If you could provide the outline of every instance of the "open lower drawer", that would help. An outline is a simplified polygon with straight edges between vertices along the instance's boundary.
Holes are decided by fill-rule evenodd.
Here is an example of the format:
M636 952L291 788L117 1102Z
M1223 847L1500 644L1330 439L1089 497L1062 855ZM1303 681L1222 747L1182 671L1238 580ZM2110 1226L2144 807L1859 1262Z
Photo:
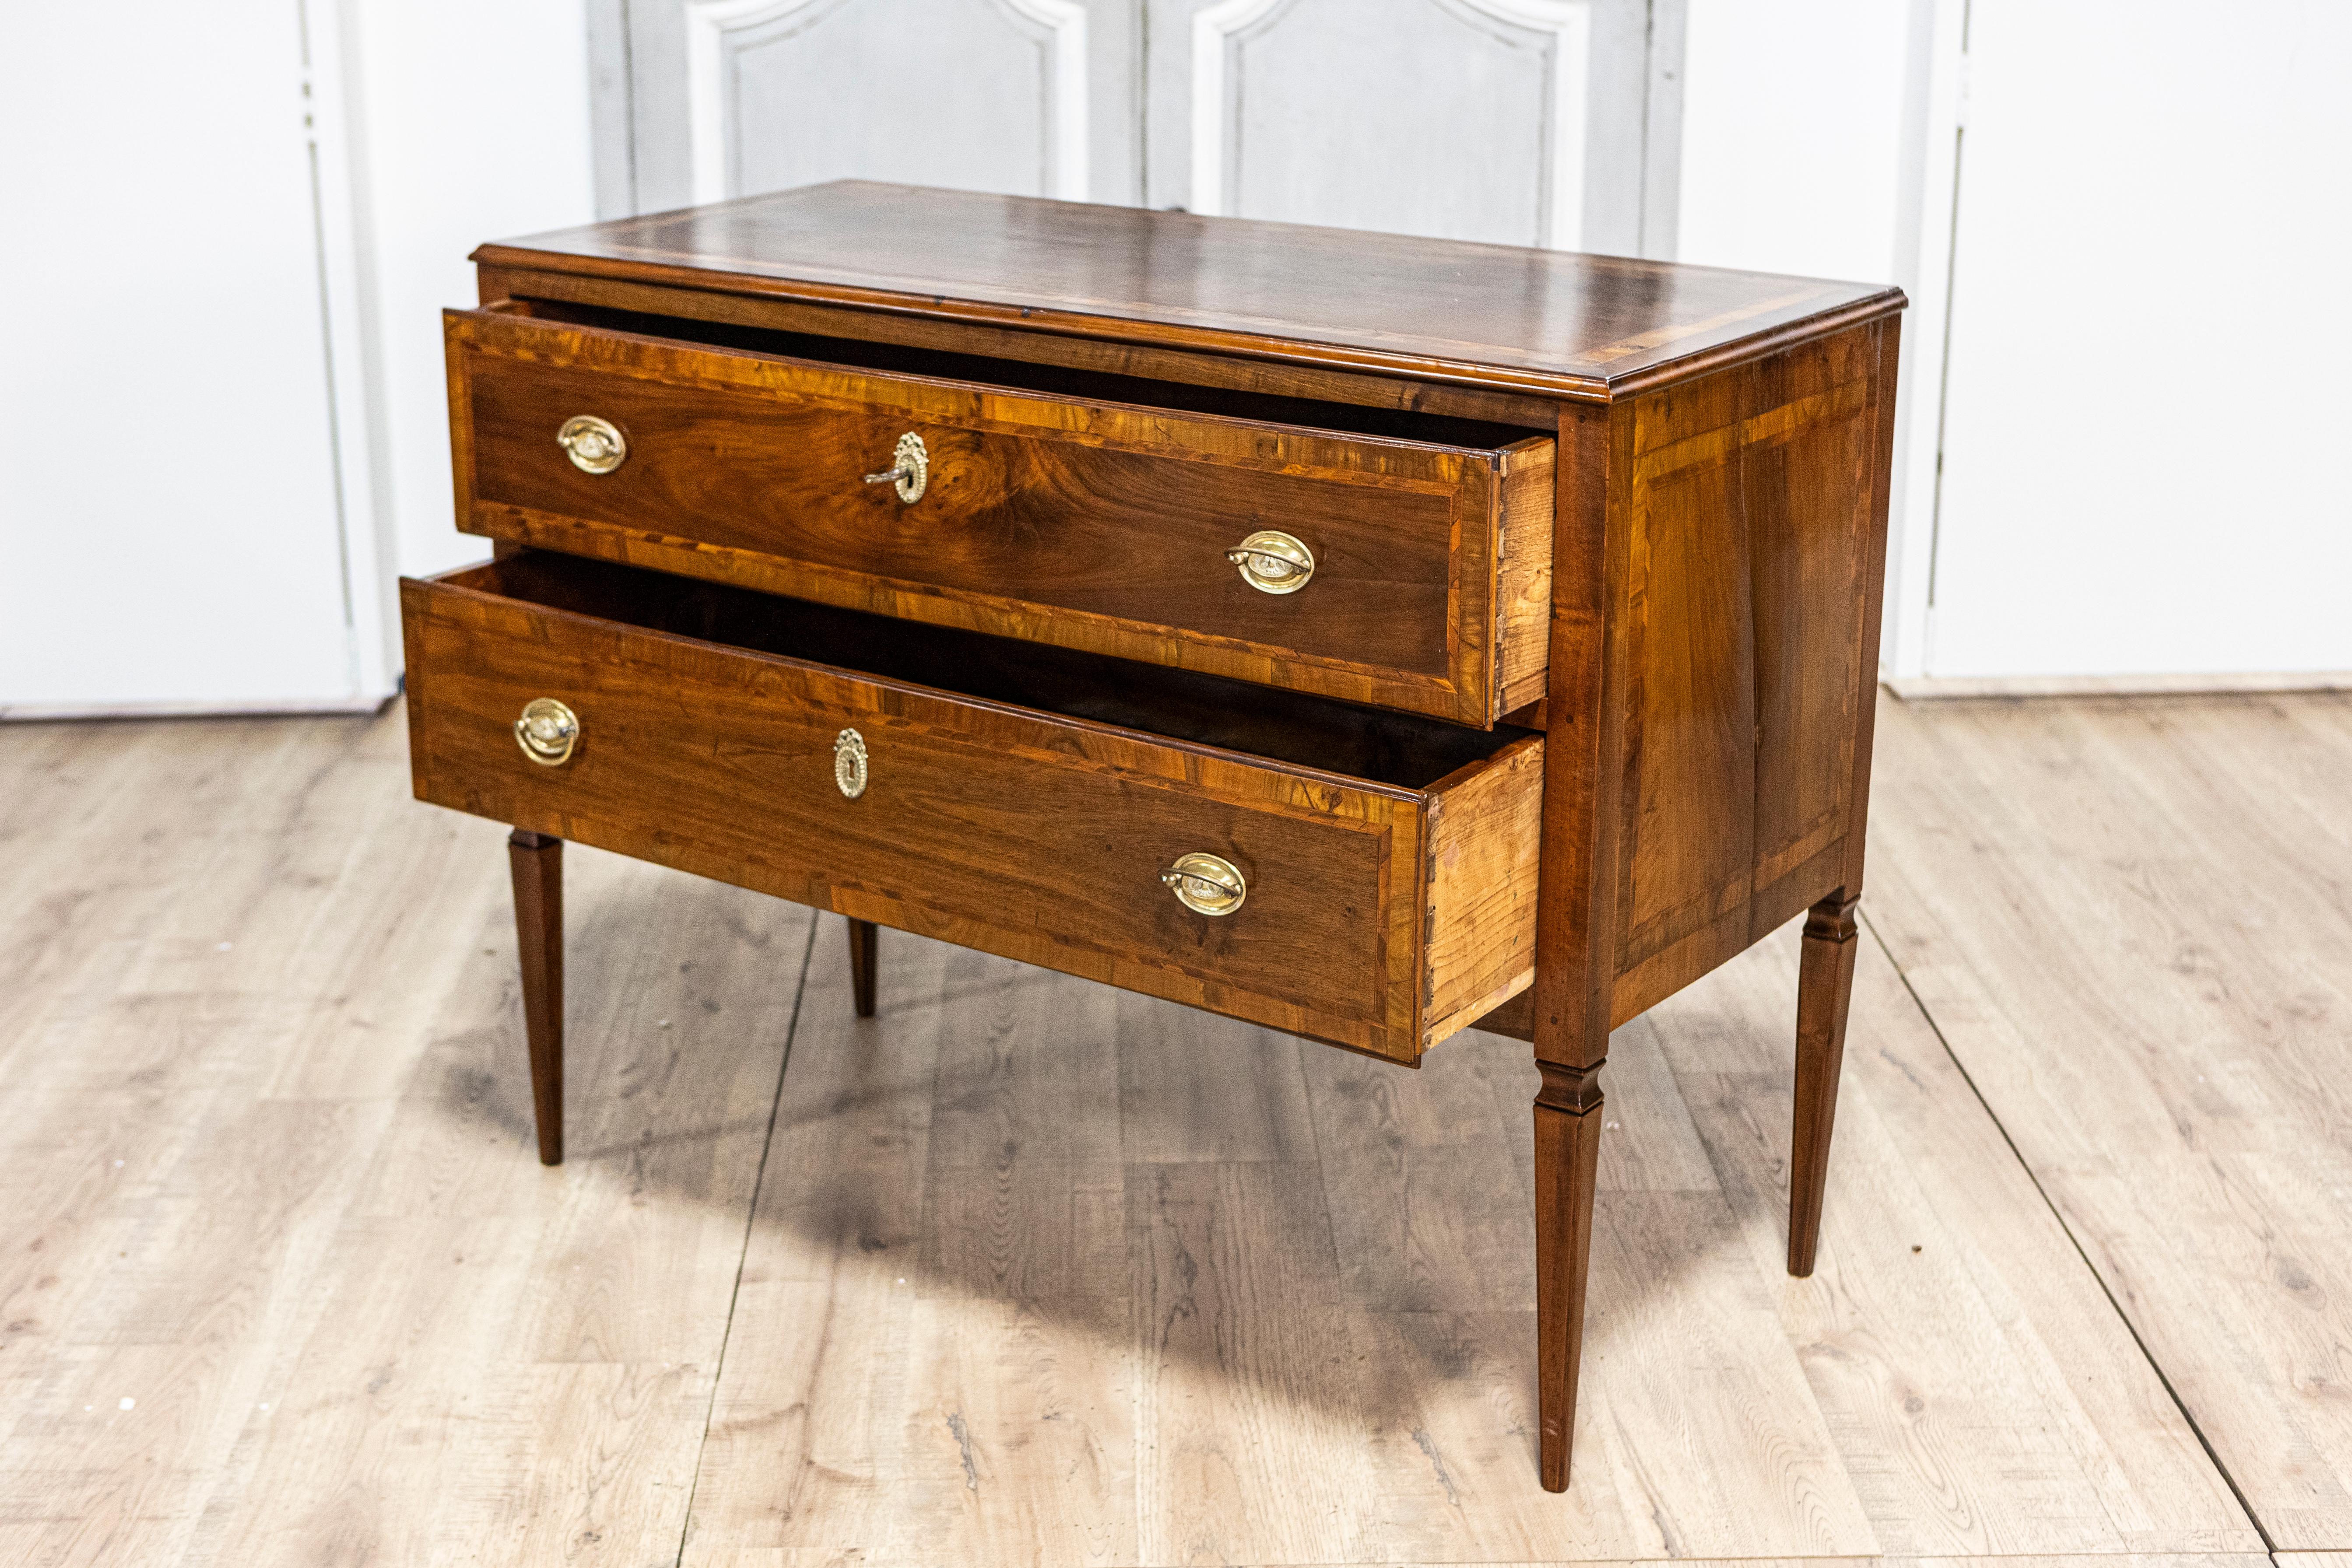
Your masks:
M558 554L530 552L402 588L414 779L421 799L791 899L1406 1062L1527 985L1532 971L1542 735L1505 727L1482 731L1210 677L907 622Z

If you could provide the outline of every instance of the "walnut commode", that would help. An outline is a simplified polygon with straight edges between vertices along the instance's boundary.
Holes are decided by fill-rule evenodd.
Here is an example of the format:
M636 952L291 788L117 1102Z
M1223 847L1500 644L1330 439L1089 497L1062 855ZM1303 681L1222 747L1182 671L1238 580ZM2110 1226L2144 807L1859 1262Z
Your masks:
M1412 1065L1468 1025L1533 1042L1541 1481L1566 1486L1608 1032L1803 913L1789 1267L1811 1270L1851 982L1864 837L1901 294L1889 289L1101 206L843 183L482 247L479 307L446 315L458 526L497 541L490 563L402 586L414 779L419 798L509 823L541 1155L562 1157L562 842L571 838L847 915L859 1012L871 1015L877 925L890 925Z

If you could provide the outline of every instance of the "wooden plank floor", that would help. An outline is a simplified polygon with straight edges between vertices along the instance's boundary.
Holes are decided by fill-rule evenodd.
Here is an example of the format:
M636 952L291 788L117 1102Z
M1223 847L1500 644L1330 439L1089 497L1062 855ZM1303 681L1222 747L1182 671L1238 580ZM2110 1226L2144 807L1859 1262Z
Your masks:
M1887 754L1900 761L1879 784L1873 892L1876 928L2276 1547L2286 1552L2352 1548L2352 700L2308 698L1888 708Z
M851 1017L839 921L583 849L571 853L571 1163L546 1172L533 1159L500 829L409 802L399 718L0 728L0 1564L701 1564L705 1565L2032 1561L2352 1568L2352 828L2341 808L2352 701L2274 699L1922 706L1882 711L1873 876L1820 1271L1801 1282L1781 1269L1795 950L1788 931L1620 1032L1612 1046L1574 1489L1554 1498L1534 1479L1529 1066L1518 1043L1464 1035L1417 1073L886 931L880 1017Z

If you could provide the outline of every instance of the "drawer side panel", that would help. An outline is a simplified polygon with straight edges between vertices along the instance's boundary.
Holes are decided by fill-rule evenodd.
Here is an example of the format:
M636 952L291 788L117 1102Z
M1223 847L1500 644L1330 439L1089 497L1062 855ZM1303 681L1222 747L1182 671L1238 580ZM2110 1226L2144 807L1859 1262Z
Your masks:
M1515 742L1451 786L1440 785L1430 818L1423 1048L1436 1044L1527 988L1533 977L1545 738L1538 733Z
M1506 451L1500 488L1499 556L1496 564L1496 717L1509 713L1546 697L1551 600L1556 443L1545 440L1525 442Z

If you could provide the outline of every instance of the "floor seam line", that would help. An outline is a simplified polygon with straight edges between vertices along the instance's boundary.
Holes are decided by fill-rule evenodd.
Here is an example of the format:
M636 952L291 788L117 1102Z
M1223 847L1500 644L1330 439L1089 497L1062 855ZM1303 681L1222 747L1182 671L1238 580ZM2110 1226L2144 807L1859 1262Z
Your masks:
M1885 938L1865 912L1860 921L1887 960L1957 1071L1979 1102L2105 1299L2239 1506L2275 1565L2280 1548L2168 1373L2059 1206L1959 1056Z
M790 1016L760 1156L747 1205L742 1244L730 1289L728 1311L711 1375L711 1391L706 1408L704 1429L695 1449L695 1462L688 1479L687 1502L682 1515L680 1542L673 1564L682 1568L684 1550L690 1531L702 1461L705 1455L740 1289L741 1281L756 1217L791 1055L796 1037L800 1015L806 997L817 930L823 919L813 911Z

